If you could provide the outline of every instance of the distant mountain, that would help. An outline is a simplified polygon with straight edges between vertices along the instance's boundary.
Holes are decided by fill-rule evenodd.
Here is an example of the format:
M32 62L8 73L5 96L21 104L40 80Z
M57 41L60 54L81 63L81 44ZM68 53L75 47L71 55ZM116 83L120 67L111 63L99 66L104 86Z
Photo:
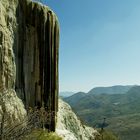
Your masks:
M74 92L64 91L66 92L61 92L60 91L59 96L64 97L68 97L74 95L72 94L76 94Z
M76 105L79 100L86 96L86 93L82 92L79 92L69 97L63 99L65 100L65 101L71 105L74 105L72 106Z
M139 95L140 93L140 86L134 86L131 88L130 89L127 93L128 94L132 95L132 92L134 97L134 93L135 94Z
M90 94L104 94L102 93L111 94L122 94L126 93L129 89L133 87L132 85L127 86L117 85L116 86L106 87L96 87L92 89L87 93Z
M140 124L139 120L140 116L140 86L112 86L114 87L110 87L104 88L106 92L103 92L103 87L100 93L99 88L93 92L91 92L87 94L79 93L75 94L71 97L65 98L65 101L69 103L78 116L90 126L99 127L103 120L103 118L106 118L108 124L107 129L114 131L117 134L121 137L121 140L128 140L137 139L140 135L138 131L139 129L140 131ZM96 93L95 95L95 91L98 91ZM105 93L109 93L107 94L103 94ZM124 92L125 94L122 93Z

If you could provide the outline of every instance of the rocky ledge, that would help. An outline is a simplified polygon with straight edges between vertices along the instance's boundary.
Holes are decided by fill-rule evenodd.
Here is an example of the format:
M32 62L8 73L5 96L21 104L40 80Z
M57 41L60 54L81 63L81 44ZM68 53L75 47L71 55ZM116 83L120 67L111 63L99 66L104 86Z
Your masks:
M90 127L83 125L76 115L72 110L70 106L66 103L63 100L59 99L59 107L58 111L57 120L56 133L62 137L63 137L64 140L95 140L96 135L98 135L98 132L94 129Z

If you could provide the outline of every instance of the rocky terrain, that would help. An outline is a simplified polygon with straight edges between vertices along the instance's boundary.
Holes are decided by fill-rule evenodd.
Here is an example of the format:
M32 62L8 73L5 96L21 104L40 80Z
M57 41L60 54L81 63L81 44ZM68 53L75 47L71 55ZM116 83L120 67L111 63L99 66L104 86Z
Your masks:
M62 100L60 98L59 102L58 119L56 130L57 134L64 138L64 140L94 140L96 136L97 134L98 136L98 132L94 129L90 127L86 126L80 121L76 115L72 110L70 106Z

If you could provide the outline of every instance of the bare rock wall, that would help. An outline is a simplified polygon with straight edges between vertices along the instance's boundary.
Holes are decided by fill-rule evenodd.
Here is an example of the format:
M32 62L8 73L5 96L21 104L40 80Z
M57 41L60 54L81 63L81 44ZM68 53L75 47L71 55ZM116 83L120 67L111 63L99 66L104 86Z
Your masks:
M57 18L53 11L48 7L31 1L25 0L4 0L0 2L0 92L4 92L6 90L15 90L17 95L21 98L26 108L38 106L38 107L45 106L46 110L54 112L54 116L50 123L46 123L46 127L54 131L55 127L56 113L58 109L58 59L59 37L59 27Z

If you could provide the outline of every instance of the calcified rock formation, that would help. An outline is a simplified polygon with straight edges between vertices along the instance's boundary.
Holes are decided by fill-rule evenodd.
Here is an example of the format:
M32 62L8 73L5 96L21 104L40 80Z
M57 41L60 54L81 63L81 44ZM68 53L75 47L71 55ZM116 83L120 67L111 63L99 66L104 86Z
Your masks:
M6 90L15 89L17 94L23 101L26 107L43 106L49 111L54 111L54 116L57 112L58 96L58 56L59 34L59 28L57 18L53 12L47 7L40 4L34 3L30 1L22 0L2 0L0 3L0 92L4 92ZM52 117L51 123L47 124L47 121L45 126L51 130L55 131L55 117Z
M56 129L56 133L62 137L65 139L63 140L95 140L97 135L99 135L99 133L94 129L90 127L83 125L79 119L78 121L78 119L75 113L74 113L69 105L60 99L59 102L59 103L58 120Z

